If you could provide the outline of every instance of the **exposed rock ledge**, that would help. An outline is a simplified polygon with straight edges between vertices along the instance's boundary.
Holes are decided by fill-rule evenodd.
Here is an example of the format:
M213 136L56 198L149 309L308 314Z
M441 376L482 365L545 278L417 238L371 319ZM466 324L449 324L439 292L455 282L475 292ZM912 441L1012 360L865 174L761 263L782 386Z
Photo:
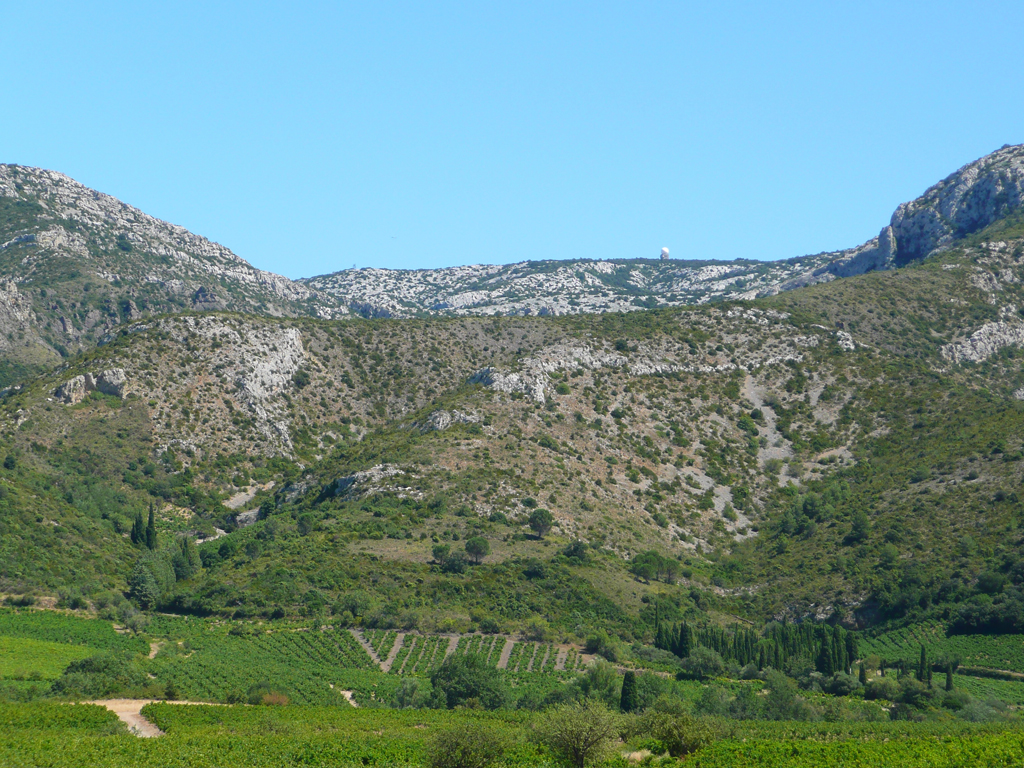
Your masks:
M446 430L455 424L466 424L477 423L481 420L477 416L456 410L452 411L439 410L429 414L423 427L423 431L442 431Z
M940 350L942 357L955 363L984 361L998 352L1001 348L1013 345L1024 345L1024 324L1000 321L984 324L966 340L943 345Z
M338 478L335 482L334 494L338 496L344 494L361 486L376 482L397 475L404 474L404 470L395 465L387 464L381 464L364 471L357 472L349 476Z
M94 391L123 398L127 385L127 377L124 368L113 368L96 374L88 373L74 377L61 385L54 392L54 397L66 404L71 405L81 402L89 392Z

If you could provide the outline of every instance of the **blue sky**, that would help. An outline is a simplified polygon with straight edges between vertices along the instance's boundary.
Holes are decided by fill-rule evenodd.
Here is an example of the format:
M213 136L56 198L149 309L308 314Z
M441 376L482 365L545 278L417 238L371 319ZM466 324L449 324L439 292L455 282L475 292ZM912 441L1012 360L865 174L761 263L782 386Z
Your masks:
M1020 51L1024 17L1018 3L906 2L578 2L459 3L39 2L5 6L0 161L51 168L229 247L257 266L297 278L355 266L414 268L555 258L655 257L664 245L678 258L783 258L856 245L878 233L896 207L959 167L1007 143L1024 143L1024 74Z

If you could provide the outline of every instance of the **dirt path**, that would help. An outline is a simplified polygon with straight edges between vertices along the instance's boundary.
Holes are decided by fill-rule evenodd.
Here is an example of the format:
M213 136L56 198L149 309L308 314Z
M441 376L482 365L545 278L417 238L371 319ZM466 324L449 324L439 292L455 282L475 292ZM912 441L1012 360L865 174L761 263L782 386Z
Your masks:
M376 652L360 630L356 629L350 629L349 631L352 635L368 654L376 665L382 666L382 662Z
M505 642L500 654L497 665L497 669L506 669L510 657L515 644L515 641L511 638L506 638Z
M150 642L150 650L148 656L149 659L154 659L164 644L163 640L158 642Z
M353 691L347 690L340 690L340 692L346 699L352 707L358 708L359 706L354 698Z
M152 703L162 703L178 705L217 706L225 706L217 703L180 701L119 699L86 701L81 703L102 706L116 714L121 721L125 723L133 734L141 738L149 738L161 736L165 733L141 715L141 709L145 706Z
M102 700L88 701L82 703L102 706L113 712L121 721L125 723L133 734L141 738L149 738L161 736L165 733L141 715L141 708L156 701L154 700L141 700L116 699L112 700Z
M554 667L555 671L565 671L565 666L569 651L569 646L565 645L558 647Z
M454 654L457 648L459 640L459 635L453 635L449 637L449 641L448 646L445 652L444 659L446 659L453 654Z
M399 632L388 656L381 666L382 672L389 672L396 658L404 643L405 633Z

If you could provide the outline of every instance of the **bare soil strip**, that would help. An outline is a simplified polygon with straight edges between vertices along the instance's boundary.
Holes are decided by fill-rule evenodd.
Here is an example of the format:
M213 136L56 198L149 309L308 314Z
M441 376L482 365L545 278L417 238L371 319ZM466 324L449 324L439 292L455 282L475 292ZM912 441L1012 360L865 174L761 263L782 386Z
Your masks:
M444 657L446 659L453 654L456 650L458 645L459 639L459 635L453 635L449 637L449 641Z
M352 635L368 654L377 666L382 666L382 662L381 660L371 645L364 636L361 630L355 629L350 629L349 631Z
M497 667L499 669L506 669L508 664L509 659L515 644L514 640L511 638L506 638L498 660Z
M405 633L398 633L394 644L387 658L381 666L382 672L389 672L396 658L404 643Z

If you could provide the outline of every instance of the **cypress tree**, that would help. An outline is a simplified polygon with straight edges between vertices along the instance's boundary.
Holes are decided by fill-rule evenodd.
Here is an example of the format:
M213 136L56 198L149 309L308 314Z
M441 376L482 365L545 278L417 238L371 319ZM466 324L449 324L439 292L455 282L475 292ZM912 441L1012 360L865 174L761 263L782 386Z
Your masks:
M816 663L816 667L817 671L829 678L835 673L835 669L831 643L827 638L822 640Z
M947 667L945 685L945 691L949 692L953 691L954 687L952 667L951 665Z
M676 655L682 658L686 658L691 655L693 644L693 637L692 630L685 621L680 626L677 645Z
M920 654L917 672L917 678L922 683L927 682L927 671L928 667L926 650L922 643L920 650Z
M139 545L143 543L145 538L144 525L141 512L138 511L132 525L130 539L133 545Z
M623 680L620 699L620 707L621 711L626 713L635 712L639 707L639 699L637 687L636 676L633 671L626 671Z
M148 523L145 530L145 542L147 547L151 550L155 550L157 547L157 535L155 527L155 519L153 506L151 502L149 509L149 514Z
M861 685L866 685L868 681L867 676L866 669L863 663L859 664L859 681Z
M848 666L845 657L845 643L841 637L841 629L838 625L833 628L831 647L833 659L833 669L836 671L841 671L845 672Z

